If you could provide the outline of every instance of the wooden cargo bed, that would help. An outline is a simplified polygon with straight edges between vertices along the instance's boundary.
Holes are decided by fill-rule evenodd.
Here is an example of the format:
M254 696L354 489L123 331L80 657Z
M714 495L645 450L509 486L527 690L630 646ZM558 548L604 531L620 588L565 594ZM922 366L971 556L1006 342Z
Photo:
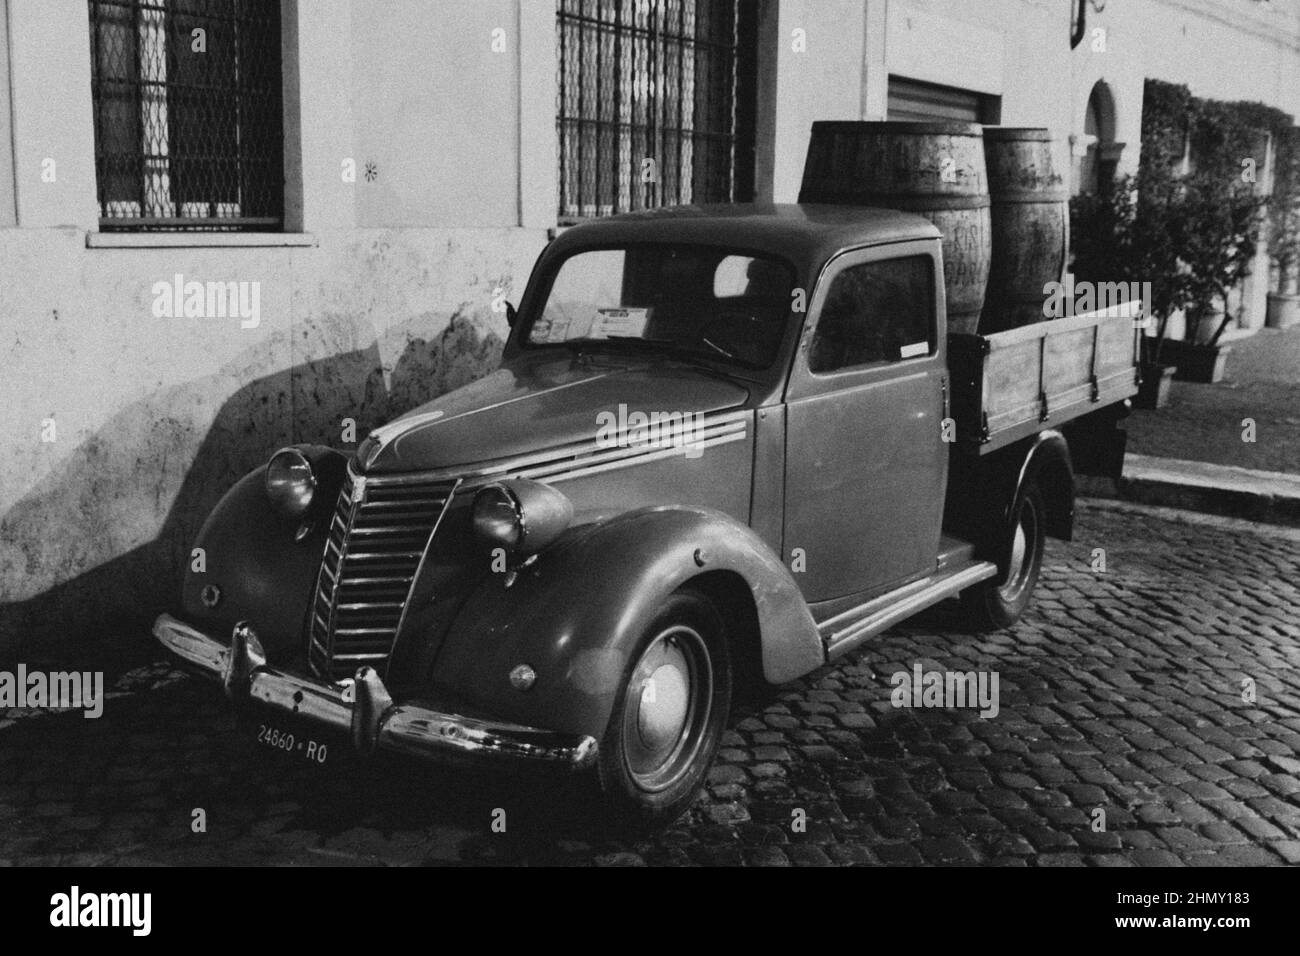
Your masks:
M953 381L952 410L959 446L982 455L1049 427L1053 427L1135 395L1139 385L1138 356L1141 314L1139 303L1125 303L1104 310L1038 323L990 335L954 334L948 338L949 366Z

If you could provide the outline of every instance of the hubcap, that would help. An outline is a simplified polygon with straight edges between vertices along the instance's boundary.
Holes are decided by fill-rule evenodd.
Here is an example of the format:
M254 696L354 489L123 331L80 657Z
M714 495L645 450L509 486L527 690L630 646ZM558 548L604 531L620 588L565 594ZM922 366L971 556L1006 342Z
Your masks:
M711 706L713 676L705 643L696 631L684 625L674 625L658 635L650 642L633 671L627 686L622 735L629 771L636 784L644 790L653 792L668 788L687 773L701 745Z
M654 752L663 750L680 736L687 718L689 702L689 686L684 664L675 663L659 666L643 685L639 696L638 719L638 730L643 744Z

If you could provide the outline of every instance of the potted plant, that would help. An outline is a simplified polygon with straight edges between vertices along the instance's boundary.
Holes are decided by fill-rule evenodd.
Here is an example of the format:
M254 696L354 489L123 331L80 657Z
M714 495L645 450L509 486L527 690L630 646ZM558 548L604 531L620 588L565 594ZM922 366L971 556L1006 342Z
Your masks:
M1172 380L1177 371L1177 367L1169 364L1158 356L1154 345L1159 340L1152 336L1144 336L1141 341L1140 370L1141 377L1138 394L1132 399L1136 408L1155 409L1165 407L1169 400Z
M1300 324L1300 211L1300 127L1289 127L1279 135L1275 155L1276 168L1272 205L1270 249L1277 278L1277 291L1269 291L1266 323L1268 327L1281 329Z
M1140 360L1141 386L1133 404L1143 408L1161 408L1167 403L1174 367L1161 350L1171 313L1180 307L1186 297L1187 273L1177 254L1176 230L1183 228L1178 218L1177 183L1164 166L1145 163L1136 176L1123 176L1101 195L1078 195L1071 202L1073 269L1076 279L1096 283L1121 281L1151 284L1151 301L1143 303L1145 323L1155 322L1155 334L1143 336Z
M1166 341L1159 352L1179 367L1176 378L1208 383L1222 380L1230 347L1219 343L1233 318L1228 294L1249 275L1262 225L1266 200L1254 174L1264 169L1269 131L1291 122L1288 115L1262 104L1225 102L1187 97L1181 104L1181 123L1186 131L1187 157L1178 161L1169 236L1184 274L1179 297L1187 319L1183 341ZM1171 156L1165 154L1158 165L1172 169ZM1243 157L1250 161L1244 171Z
M1230 347L1219 342L1234 316L1229 306L1229 292L1247 276L1255 253L1264 199L1254 193L1250 183L1225 176L1220 169L1199 169L1182 181L1176 215L1180 219L1178 257L1185 268L1185 300L1187 324L1184 340L1167 342L1162 353L1178 367L1176 378L1208 383L1222 380Z
M1254 175L1243 175L1243 157L1251 158L1250 173L1263 168L1269 132L1291 127L1292 118L1271 107L1252 103L1230 103L1194 98L1187 87L1149 79L1144 86L1141 163L1136 177L1124 177L1102 195L1077 197L1072 207L1077 277L1093 281L1150 282L1152 302L1145 303L1148 316L1156 321L1156 333L1143 343L1143 377L1147 384L1138 401L1157 403L1167 394L1168 366L1177 366L1176 378L1205 382L1221 381L1230 349L1220 341L1233 317L1229 304L1229 293L1249 274L1262 224L1265 198L1258 193ZM1181 309L1187 321L1183 341L1168 339L1170 317Z

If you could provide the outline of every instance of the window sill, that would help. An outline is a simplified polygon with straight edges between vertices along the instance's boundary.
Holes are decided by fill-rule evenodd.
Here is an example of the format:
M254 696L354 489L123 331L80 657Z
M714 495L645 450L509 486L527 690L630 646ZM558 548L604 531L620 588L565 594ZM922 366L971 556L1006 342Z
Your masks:
M313 233L245 233L195 232L191 233L137 232L88 232L86 236L86 248L194 248L217 247L315 247L319 244Z

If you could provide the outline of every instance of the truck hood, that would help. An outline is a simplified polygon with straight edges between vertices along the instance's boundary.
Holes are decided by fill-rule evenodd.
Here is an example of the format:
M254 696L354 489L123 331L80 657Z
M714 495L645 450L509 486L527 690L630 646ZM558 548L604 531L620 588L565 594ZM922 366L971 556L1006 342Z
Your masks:
M487 376L425 404L372 431L358 449L357 464L367 474L396 473L444 468L505 458L597 437L600 412L628 413L710 413L738 408L749 398L748 388L691 366L666 359L600 355L583 359L551 355L519 357Z

